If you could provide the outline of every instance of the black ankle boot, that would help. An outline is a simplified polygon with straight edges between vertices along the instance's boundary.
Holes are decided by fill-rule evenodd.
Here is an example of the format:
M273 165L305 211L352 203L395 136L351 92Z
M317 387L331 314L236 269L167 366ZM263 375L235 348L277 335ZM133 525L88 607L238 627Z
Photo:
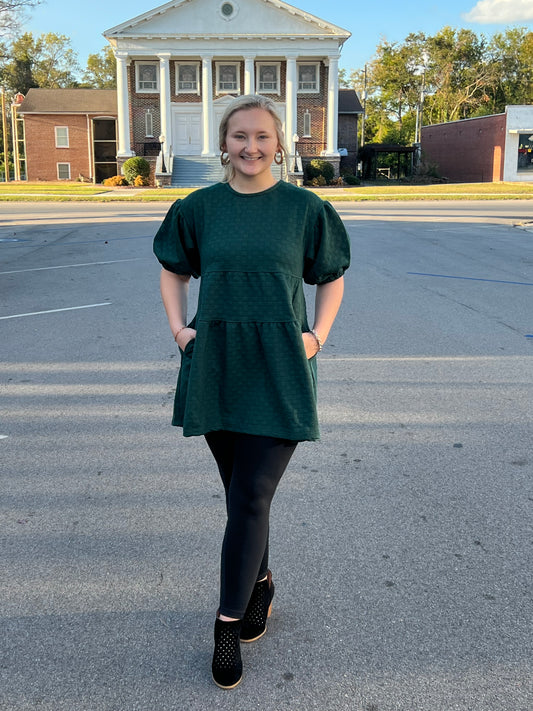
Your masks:
M236 687L240 682L242 678L242 662L240 648L240 636L242 620L231 621L223 621L217 618L215 622L214 635L215 643L215 647L212 664L212 673L215 684L224 689L230 689Z
M275 587L272 581L272 572L268 570L266 579L255 584L253 591L242 622L242 627L240 635L241 642L252 642L258 639L265 634L267 628L266 624L267 620L271 613Z

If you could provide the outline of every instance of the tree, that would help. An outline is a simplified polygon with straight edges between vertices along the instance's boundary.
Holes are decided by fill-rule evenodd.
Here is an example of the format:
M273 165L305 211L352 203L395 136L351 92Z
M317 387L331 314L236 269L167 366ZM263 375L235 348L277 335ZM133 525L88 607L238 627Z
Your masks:
M376 59L371 63L371 75L372 83L379 88L381 102L386 111L398 123L399 135L402 136L402 127L404 115L414 111L418 105L420 94L420 71L421 58L425 50L426 38L422 33L409 35L402 45L383 42L378 46Z
M533 104L533 32L528 31L526 27L507 28L504 33L498 33L493 36L488 48L496 79L490 92L491 102L491 113L503 112L506 105L515 104Z
M101 50L99 54L90 54L87 61L87 66L83 73L82 79L83 81L82 86L100 89L116 89L116 59L112 47L108 45Z
M372 60L367 64L365 141L409 143L415 139L417 116L423 125L479 116L503 111L507 104L528 104L533 102L533 33L525 28L515 28L496 35L490 42L482 35L478 36L470 30L445 27L433 36L417 33L409 34L401 44L381 41ZM345 71L341 77L363 96L363 70L352 70L347 81ZM419 113L422 95L424 93L423 116Z
M44 88L71 88L79 85L74 74L79 70L79 66L77 54L70 45L70 39L66 36L53 33L41 34L36 43L36 50L38 58L34 70L34 75L39 87Z
M25 9L33 7L40 3L41 0L0 0L0 36L3 36L14 30L18 25L21 19L21 15Z
M25 33L12 43L8 51L4 53L4 61L0 68L0 77L8 89L12 92L20 91L26 94L29 88L37 87L44 88L67 88L79 86L74 73L79 69L77 55L71 47L69 38L63 35L57 35L53 33L43 34L36 39L32 33Z
M5 86L13 93L20 91L25 95L30 88L38 87L38 83L34 76L33 71L36 60L36 51L34 38L31 33L25 33L18 39L14 41L9 49L5 48L2 53L3 57L10 57L11 61L3 63L0 67L0 78Z
M338 73L338 77L339 87L346 88L350 88L350 85L349 80L347 75L347 71L345 68L341 68Z
M407 144L414 140L415 114L419 101L421 85L420 66L422 56L425 50L426 38L424 34L410 34L403 44L382 41L378 46L375 57L366 65L366 70L352 70L348 80L344 79L362 98L365 102L366 113L364 142L396 143Z
M428 39L427 46L429 61L427 76L430 93L425 103L424 110L426 123L437 123L475 116L487 113L487 106L490 100L488 92L495 82L494 66L487 61L487 42L483 34L479 37L470 30L462 29L456 30L450 27L445 27L434 36Z

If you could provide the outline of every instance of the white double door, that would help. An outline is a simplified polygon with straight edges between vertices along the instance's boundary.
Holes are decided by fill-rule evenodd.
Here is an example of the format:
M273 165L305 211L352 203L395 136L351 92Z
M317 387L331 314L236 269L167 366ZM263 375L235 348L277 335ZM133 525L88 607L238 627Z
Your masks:
M202 151L202 107L200 103L199 105L180 105L179 108L175 108L173 114L173 135L172 139L173 151L174 155L199 155Z
M203 147L203 127L202 104L174 104L172 124L173 131L172 140L173 155L201 155ZM218 155L218 128L227 104L232 101L231 97L224 97L214 102L211 127L212 127L212 149L214 154ZM277 104L278 113L284 124L285 118L285 104Z

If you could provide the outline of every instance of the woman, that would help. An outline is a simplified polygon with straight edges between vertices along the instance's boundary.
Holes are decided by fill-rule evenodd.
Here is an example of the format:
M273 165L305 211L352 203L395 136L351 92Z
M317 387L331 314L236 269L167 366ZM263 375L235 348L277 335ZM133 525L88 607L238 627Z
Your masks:
M225 181L193 193L172 206L156 236L153 249L162 265L161 294L171 329L182 356L174 407L173 424L182 427L184 436L203 435L217 463L226 494L227 523L222 547L220 605L215 622L215 647L212 666L214 682L222 688L234 688L242 679L241 641L252 642L264 634L275 590L268 564L269 511L272 498L298 441L319 439L316 409L316 355L326 340L342 300L344 272L349 264L349 245L345 229L333 208L312 193L275 179L271 169L273 161L281 165L285 151L282 127L273 102L263 95L239 96L226 110L219 129L221 160L225 168ZM190 277L201 277L197 315L187 323L187 294ZM302 281L317 285L313 329L308 326Z

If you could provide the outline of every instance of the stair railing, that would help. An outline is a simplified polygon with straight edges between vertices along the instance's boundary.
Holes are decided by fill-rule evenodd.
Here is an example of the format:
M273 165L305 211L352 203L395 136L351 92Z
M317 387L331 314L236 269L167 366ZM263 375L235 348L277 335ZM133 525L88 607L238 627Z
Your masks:
M169 146L168 152L162 147L157 156L156 163L156 173L168 173L172 174L173 166L173 162L174 156L172 152L172 146Z
M173 166L174 156L172 148L172 145L170 145L168 151L168 153L166 157L167 168L167 172L171 174L173 173Z

